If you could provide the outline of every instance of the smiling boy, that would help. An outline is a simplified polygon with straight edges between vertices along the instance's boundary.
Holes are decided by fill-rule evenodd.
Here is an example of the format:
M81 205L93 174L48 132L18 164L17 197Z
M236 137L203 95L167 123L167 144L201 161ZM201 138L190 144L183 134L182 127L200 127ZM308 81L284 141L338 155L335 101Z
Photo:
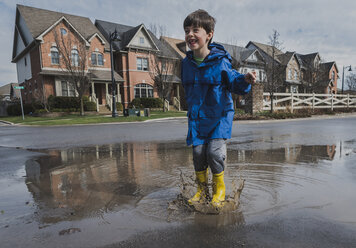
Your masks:
M231 68L231 57L222 45L211 43L213 37L215 24L215 19L203 10L197 10L186 17L183 25L185 33L185 40L191 51L187 52L186 57L182 62L182 68L181 77L188 107L188 124L187 145L193 145L193 159L196 176L197 185L197 193L187 202L192 205L206 199L209 194L207 185L208 181L208 168L209 166L213 174L213 195L211 203L213 206L218 208L222 207L225 200L225 190L224 175L226 152L226 145L225 140L231 138L231 132L234 113L233 102L231 93L241 94L239 95L247 94L251 88L250 84L256 81L255 75L251 73L241 74Z

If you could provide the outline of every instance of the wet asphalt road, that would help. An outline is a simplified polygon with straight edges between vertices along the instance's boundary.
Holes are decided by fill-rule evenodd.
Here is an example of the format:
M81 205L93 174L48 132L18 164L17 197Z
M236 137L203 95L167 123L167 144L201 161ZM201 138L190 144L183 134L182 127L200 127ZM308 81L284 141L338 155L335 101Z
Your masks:
M228 193L237 177L246 180L239 211L221 215L203 215L179 206L172 211L166 207L179 193L180 173L190 176L193 169L190 147L185 147L186 123L184 119L143 123L62 127L42 127L0 126L0 233L1 247L220 247L356 247L356 193L356 117L258 123L238 122L234 124L232 138L228 143L228 154L226 174Z

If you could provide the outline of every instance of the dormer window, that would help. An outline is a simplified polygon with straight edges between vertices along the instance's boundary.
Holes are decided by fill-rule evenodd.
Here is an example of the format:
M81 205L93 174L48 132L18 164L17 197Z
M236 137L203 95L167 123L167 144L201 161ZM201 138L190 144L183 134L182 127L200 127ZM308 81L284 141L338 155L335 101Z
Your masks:
M145 41L144 37L141 37L139 38L140 44L144 44L145 42Z
M104 64L103 58L103 54L97 52L93 52L91 55L91 64L94 65L103 66Z
M59 64L59 53L57 47L53 46L52 46L50 50L51 54L51 63L57 65Z
M60 29L62 35L66 35L67 34L67 30L63 28Z
M332 71L332 80L335 80L335 71Z

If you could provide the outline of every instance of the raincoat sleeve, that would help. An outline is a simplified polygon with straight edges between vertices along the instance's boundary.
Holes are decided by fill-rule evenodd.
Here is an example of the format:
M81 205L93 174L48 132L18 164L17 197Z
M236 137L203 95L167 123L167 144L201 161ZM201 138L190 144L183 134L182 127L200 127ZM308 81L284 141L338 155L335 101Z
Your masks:
M222 65L222 71L221 73L222 81L227 87L229 91L236 94L243 95L247 94L251 89L251 85L245 81L244 76L246 75L238 73L236 70L232 69L231 64L228 60L223 60Z

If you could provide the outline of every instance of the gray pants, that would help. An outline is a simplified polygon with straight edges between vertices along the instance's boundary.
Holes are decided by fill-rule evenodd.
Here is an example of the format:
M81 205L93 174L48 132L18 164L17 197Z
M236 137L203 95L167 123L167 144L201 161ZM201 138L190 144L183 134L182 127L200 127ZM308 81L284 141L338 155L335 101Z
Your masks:
M213 174L218 174L224 171L224 167L226 156L226 143L224 139L212 139L206 144L195 146L193 148L193 157L194 167L195 171L203 171L210 167Z

